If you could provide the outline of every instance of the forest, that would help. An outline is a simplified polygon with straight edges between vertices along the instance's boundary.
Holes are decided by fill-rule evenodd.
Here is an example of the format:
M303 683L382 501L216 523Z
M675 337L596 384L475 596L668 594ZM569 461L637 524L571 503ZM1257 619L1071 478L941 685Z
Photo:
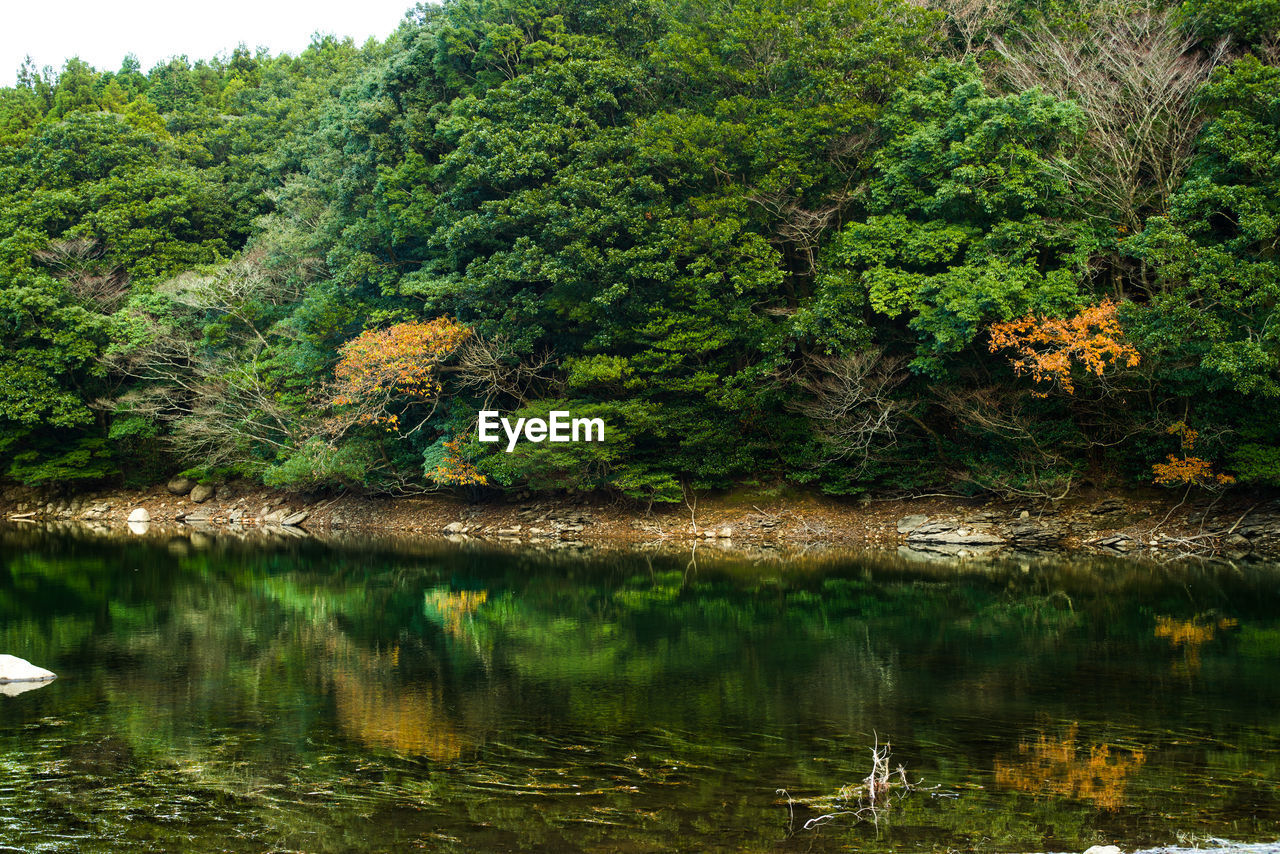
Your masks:
M1280 487L1280 0L615 0L452 0L412 9L385 42L319 36L297 57L241 48L215 58L178 57L145 71L131 55L114 71L70 59L59 69L22 66L15 87L0 89L0 480L65 489L150 484L180 472L204 481L241 478L276 488L380 493L598 490L648 503L679 501L688 489L788 485L838 495L932 491L1053 499L1081 486ZM479 410L533 419L561 410L608 424L607 442L497 446L476 440Z

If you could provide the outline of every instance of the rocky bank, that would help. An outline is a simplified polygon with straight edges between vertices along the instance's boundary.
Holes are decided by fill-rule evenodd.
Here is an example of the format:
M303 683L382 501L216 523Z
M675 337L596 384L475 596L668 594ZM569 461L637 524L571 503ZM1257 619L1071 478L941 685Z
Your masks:
M867 498L845 502L814 494L729 493L699 496L693 503L648 507L602 495L533 496L526 494L474 503L447 494L399 498L274 492L241 483L200 484L184 477L148 489L104 491L67 495L14 486L0 490L0 517L14 522L77 521L92 525L171 523L193 527L272 528L286 534L338 530L449 535L454 537L567 542L609 541L641 543L713 540L720 544L900 547L926 556L967 557L1003 552L1084 549L1113 554L1209 554L1232 559L1280 554L1280 497L1242 492L1185 497L1164 492L1082 493L1060 502L1016 502L941 496Z

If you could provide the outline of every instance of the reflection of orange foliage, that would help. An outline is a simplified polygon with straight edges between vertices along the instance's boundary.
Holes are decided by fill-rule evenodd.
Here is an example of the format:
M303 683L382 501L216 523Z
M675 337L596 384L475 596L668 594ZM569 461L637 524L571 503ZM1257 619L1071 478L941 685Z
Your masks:
M367 330L340 348L340 360L336 370L337 394L333 401L337 405L370 405L375 402L383 403L393 394L402 394L425 400L435 397L442 390L437 374L438 365L458 348L470 334L470 329L449 318L442 317L426 322L400 323L383 330ZM396 416L384 416L376 403L373 411L362 414L362 421L394 421Z
M322 657L328 664L338 721L344 731L365 745L445 761L457 758L471 744L454 724L444 703L440 687L432 684L403 684L393 675L400 661L400 647L376 651L359 646L338 631L330 630L319 635L326 654Z
M472 463L464 458L461 451L462 439L458 438L443 442L446 454L440 465L428 472L427 477L437 483L443 485L484 485L488 482L486 477L478 471Z
M436 611L442 618L443 626L448 633L455 637L463 636L466 622L475 614L481 605L487 601L487 590L475 591L452 591L438 588L429 590L425 593L425 603L427 607Z
M1144 751L1131 751L1124 755L1113 755L1111 746L1106 743L1088 746L1087 751L1077 746L1078 726L1073 723L1062 740L1051 739L1041 732L1034 744L1021 743L1018 748L1019 758L1007 762L997 759L995 765L996 784L1023 791L1091 801L1107 811L1122 807L1128 778L1146 761Z
M1069 394L1075 392L1070 370L1075 363L1096 376L1101 376L1106 368L1113 366L1133 367L1139 363L1139 354L1134 347L1120 340L1123 331L1116 317L1117 304L1108 299L1096 305L1085 308L1072 317L1058 319L1030 314L1021 319L993 325L990 330L992 352L1002 348L1014 349L1012 364L1017 374L1030 373L1036 383L1046 382L1056 384Z
M343 729L367 746L385 748L412 755L426 756L439 761L453 760L463 753L467 743L451 724L438 688L394 687L355 672L346 671L335 674L334 683L337 716Z
M1190 428L1185 422L1179 421L1168 428L1166 432L1180 436L1182 447L1182 459L1170 453L1167 462L1152 465L1156 483L1171 485L1194 484L1203 486L1218 485L1226 485L1234 483L1234 478L1228 475L1214 473L1210 462L1189 454L1199 436L1199 432Z
M1198 672L1201 666L1200 655L1200 647L1214 639L1218 631L1236 627L1238 623L1235 619L1225 618L1216 621L1199 618L1191 620L1177 620L1171 617L1157 617L1155 637L1168 639L1175 649L1181 647L1184 653L1184 661L1174 666L1175 672L1185 675L1192 675Z

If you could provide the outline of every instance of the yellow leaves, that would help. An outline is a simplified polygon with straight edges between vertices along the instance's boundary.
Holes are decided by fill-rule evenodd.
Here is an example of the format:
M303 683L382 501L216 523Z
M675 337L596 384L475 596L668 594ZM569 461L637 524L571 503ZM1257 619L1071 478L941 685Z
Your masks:
M442 442L447 453L441 463L426 474L430 479L441 485L486 485L488 481L462 454L462 438Z
M442 317L426 322L400 323L383 330L368 330L342 346L336 373L339 389L339 400L354 401L364 397L398 393L426 399L436 396L443 389L436 376L437 366L461 345L471 333L469 329L450 318Z
M1123 330L1116 316L1117 304L1108 299L1094 306L1086 307L1074 316L1060 319L1029 315L1021 319L993 325L990 330L990 352L1005 348L1015 350L1011 362L1016 374L1030 373L1035 382L1055 384L1068 394L1073 394L1075 389L1072 374L1072 366L1079 365L1094 376L1101 376L1110 367L1135 367L1140 361L1139 352L1131 345L1122 341ZM1046 396L1048 392L1037 392L1037 396Z
M439 364L453 353L471 334L468 328L445 316L429 321L401 323L382 330L368 330L345 344L339 350L340 359L335 372L336 383L330 402L334 406L355 408L333 422L337 431L345 424L385 424L389 433L400 429L399 416L386 410L397 394L427 402L440 395L444 388L438 378Z
M1188 426L1182 420L1168 427L1166 432L1180 436L1182 447L1182 458L1170 453L1165 463L1157 463L1153 465L1154 482L1158 484L1173 485L1225 486L1236 482L1233 476L1212 472L1212 464L1208 461L1189 454L1199 437L1199 433Z

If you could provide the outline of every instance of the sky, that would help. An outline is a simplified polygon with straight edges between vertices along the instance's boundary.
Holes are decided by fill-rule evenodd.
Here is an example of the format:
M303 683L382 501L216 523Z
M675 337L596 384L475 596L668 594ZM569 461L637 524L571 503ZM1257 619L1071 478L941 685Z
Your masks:
M353 37L359 45L371 36L382 39L392 32L415 0L312 0L97 0L0 0L0 86L13 86L19 66L29 53L39 67L49 65L59 70L67 59L76 55L100 70L117 70L126 53L136 54L144 71L172 56L186 54L191 61L228 53L243 41L251 50L262 45L274 53L298 53L310 43L313 32Z

